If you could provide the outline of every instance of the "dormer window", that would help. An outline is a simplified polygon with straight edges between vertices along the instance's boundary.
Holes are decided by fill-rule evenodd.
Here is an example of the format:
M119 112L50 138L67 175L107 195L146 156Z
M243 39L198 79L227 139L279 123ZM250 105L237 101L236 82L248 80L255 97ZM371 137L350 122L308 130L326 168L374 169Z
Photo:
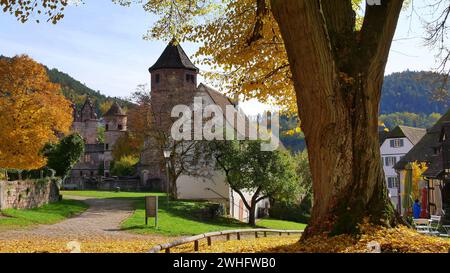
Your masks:
M395 148L399 148L404 146L404 140L402 139L394 139L390 140L390 147Z
M160 74L156 74L155 77L155 82L158 84L160 81Z

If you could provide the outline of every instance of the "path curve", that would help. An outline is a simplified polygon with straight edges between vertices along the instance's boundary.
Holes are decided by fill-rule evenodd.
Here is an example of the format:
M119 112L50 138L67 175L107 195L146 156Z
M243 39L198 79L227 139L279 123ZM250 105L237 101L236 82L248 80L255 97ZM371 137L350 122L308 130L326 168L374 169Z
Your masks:
M120 226L121 222L130 216L133 212L133 201L122 199L106 199L87 197L70 196L70 199L80 200L88 204L89 208L81 214L72 218L67 219L55 224L47 225L40 225L30 229L12 230L0 232L0 240L27 238L39 237L73 239L79 239L96 237L97 238L102 237L110 239L128 239L151 238L164 237L157 235L143 235L131 234L120 230Z

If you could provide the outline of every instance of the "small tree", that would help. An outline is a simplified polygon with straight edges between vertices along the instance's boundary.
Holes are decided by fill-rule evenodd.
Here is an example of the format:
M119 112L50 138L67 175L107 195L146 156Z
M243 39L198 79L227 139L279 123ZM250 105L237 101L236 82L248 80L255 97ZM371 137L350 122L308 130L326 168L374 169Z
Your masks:
M48 167L56 171L56 175L62 177L63 181L67 175L68 175L70 171L84 153L85 148L83 138L77 133L75 133L63 138L59 143L55 144L52 143L48 144L44 147L43 154L47 159L47 167Z
M126 176L133 175L135 171L135 165L139 162L139 158L132 156L125 156L121 158L120 159L120 160L114 162L111 172L114 175L122 176Z
M217 164L217 168L223 170L225 174L227 182L233 190L239 194L245 206L249 211L249 224L255 227L255 212L257 203L266 198L290 199L296 196L299 189L298 177L296 173L296 166L291 156L286 152L278 150L272 151L261 151L260 146L261 142L257 141L216 141L211 144L211 154L214 158ZM251 193L250 201L246 199L244 193Z

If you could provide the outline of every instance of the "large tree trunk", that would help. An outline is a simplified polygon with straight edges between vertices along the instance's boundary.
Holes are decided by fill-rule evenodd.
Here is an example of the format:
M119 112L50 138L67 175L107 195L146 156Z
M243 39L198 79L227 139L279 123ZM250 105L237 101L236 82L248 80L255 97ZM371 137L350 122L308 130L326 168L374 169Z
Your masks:
M354 31L355 19L350 0L329 0L323 1L301 0L272 0L272 11L280 27L288 55L296 91L301 126L305 135L313 181L314 201L311 220L305 233L305 237L324 232L332 234L353 233L357 232L357 224L367 217L374 223L392 226L398 224L399 218L388 197L380 157L378 133L378 115L384 71L391 43L402 4L402 0L381 1L382 6L367 6L364 23L361 31Z

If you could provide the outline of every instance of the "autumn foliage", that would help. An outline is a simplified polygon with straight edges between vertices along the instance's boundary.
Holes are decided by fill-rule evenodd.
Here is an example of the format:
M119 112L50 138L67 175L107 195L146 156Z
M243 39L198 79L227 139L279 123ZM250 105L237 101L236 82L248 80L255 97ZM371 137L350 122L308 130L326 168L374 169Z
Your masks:
M450 240L421 234L404 226L399 226L395 228L386 228L363 223L360 227L363 233L358 236L344 235L329 237L325 234L314 236L306 240L300 241L298 236L287 236L280 237L276 236L265 238L241 240L223 241L214 242L211 246L207 246L206 242L201 242L199 250L204 253L366 253L371 252L394 253L447 253L450 248ZM183 253L189 252L193 252L193 244L187 244L170 250ZM370 246L376 246L374 249Z
M27 56L23 55L8 59L0 59L0 168L19 169L36 169L45 165L46 161L40 152L46 143L57 141L59 135L68 133L72 122L72 110L70 102L61 94L60 86L50 82L44 67Z

